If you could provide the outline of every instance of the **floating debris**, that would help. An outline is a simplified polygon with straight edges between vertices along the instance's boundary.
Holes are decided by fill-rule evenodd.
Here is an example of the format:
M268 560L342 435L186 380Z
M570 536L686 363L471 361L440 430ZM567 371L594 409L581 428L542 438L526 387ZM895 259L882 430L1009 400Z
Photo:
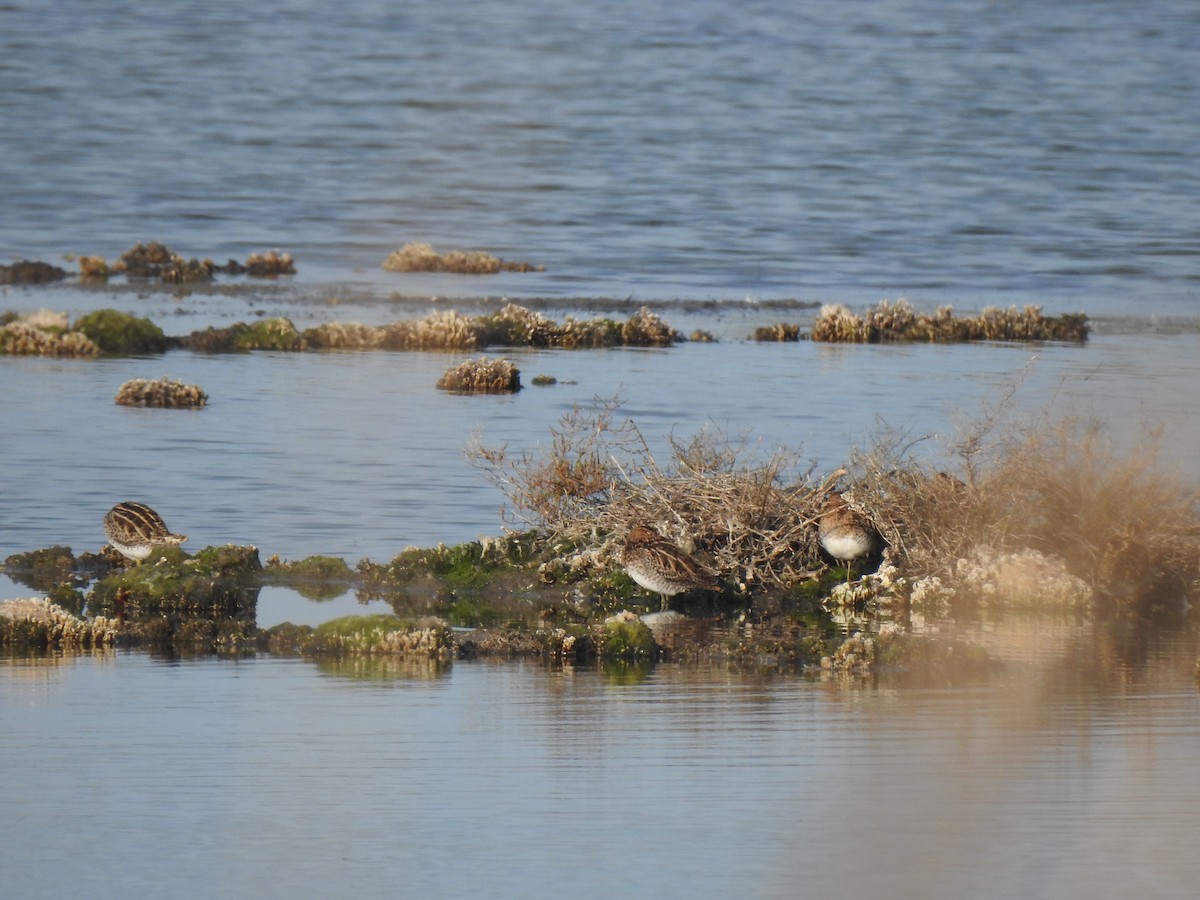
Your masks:
M34 285L54 282L62 280L67 277L69 273L62 269L47 263L39 261L20 260L9 265L0 265L0 284L17 285Z
M466 251L454 250L440 255L430 244L415 242L407 244L390 254L381 266L386 270L396 272L444 272L475 275L494 274L503 271L523 272L544 271L544 266L535 266L526 262L507 262L481 251Z
M179 380L171 380L165 377L156 380L136 379L123 383L116 397L116 403L123 406L165 408L197 408L205 406L208 401L208 394L198 386L186 384Z
M446 371L436 384L438 389L463 393L515 393L521 389L520 374L516 366L508 360L482 357L472 360L468 360Z
M851 343L909 342L1028 341L1051 341L1086 342L1089 328L1085 314L1065 314L1056 318L1045 316L1039 306L1027 305L1023 310L986 307L975 317L955 317L952 306L942 306L932 315L917 313L903 297L893 303L885 300L859 317L843 305L827 305L822 307L814 322L812 336L813 341Z

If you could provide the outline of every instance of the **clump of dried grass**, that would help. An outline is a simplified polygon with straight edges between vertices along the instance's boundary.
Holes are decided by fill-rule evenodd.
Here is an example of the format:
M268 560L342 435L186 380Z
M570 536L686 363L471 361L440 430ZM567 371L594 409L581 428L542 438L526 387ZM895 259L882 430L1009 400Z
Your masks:
M951 306L939 307L934 314L917 313L907 301L902 298L894 302L884 300L859 317L843 305L823 305L814 322L812 336L813 341L850 343L908 342L1025 341L1086 341L1089 330L1085 314L1067 314L1057 317L1046 317L1039 306L1027 305L1023 310L988 307L975 317L956 317Z
M60 331L53 329L44 329L24 321L15 321L0 327L0 354L87 358L99 356L101 350L87 335L79 331Z
M463 393L514 393L521 389L519 369L510 361L503 359L490 359L486 356L472 360L468 360L446 371L436 384L438 389Z
M988 414L960 436L955 446L965 480L927 469L911 459L898 439L877 441L870 451L855 456L856 496L869 510L907 572L916 577L933 576L960 582L983 571L1002 572L1010 585L1012 571L1051 570L1035 556L1059 560L1067 576L1089 585L1097 601L1140 613L1175 603L1200 584L1200 491L1177 475L1158 468L1155 436L1131 452L1119 452L1101 424L1072 418L1042 419L995 434L1000 420ZM1079 605L1078 591L1064 578L1045 576L1041 596L1062 595L1070 605ZM1011 594L1033 593L1022 587Z
M188 385L179 380L172 380L165 377L156 380L136 379L123 383L116 397L116 404L135 407L172 408L198 408L207 405L208 395L197 385Z
M279 275L292 274L296 273L293 256L289 253L276 250L261 252L252 252L246 257L245 270L247 274L257 277L274 277Z
M757 342L796 342L800 340L800 325L793 323L775 323L770 325L757 327L752 335L752 339Z
M469 251L453 250L439 255L429 243L414 242L405 245L389 255L382 265L385 270L396 272L446 272L460 274L493 274L503 271L527 272L544 270L543 266L535 266L526 262L507 262L481 251Z
M470 350L482 347L477 323L473 319L455 311L438 311L421 320L397 322L386 326L382 348L392 350Z
M302 335L309 348L316 350L373 350L382 348L387 335L386 328L355 323L330 322L305 330Z

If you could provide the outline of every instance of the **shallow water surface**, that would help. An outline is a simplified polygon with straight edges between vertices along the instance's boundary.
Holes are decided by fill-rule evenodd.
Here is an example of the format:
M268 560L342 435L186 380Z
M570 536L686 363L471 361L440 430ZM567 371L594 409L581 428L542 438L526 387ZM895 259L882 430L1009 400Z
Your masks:
M158 510L171 528L189 536L188 549L231 542L257 545L263 555L296 559L312 554L387 560L408 545L452 544L499 532L504 496L467 457L472 444L545 452L552 428L572 409L620 396L618 419L630 416L661 460L668 458L667 436L685 439L705 427L746 442L747 459L762 458L780 447L791 448L823 474L846 462L852 446L868 447L883 426L925 441L917 451L952 466L944 455L962 419L978 419L1012 390L1014 410L1100 417L1109 422L1116 442L1132 447L1160 426L1164 461L1200 478L1192 448L1200 442L1200 421L1189 404L1200 374L1195 334L1097 336L1085 346L846 346L750 343L687 344L666 350L508 351L527 385L535 373L553 374L562 383L506 396L457 396L433 389L439 376L463 357L438 353L264 353L212 356L176 351L155 359L60 360L4 358L0 447L11 477L0 495L0 556L63 543L80 552L101 547L103 514L118 501L137 498ZM120 408L113 400L123 381L165 374L205 388L210 405L198 411Z
M5 660L0 667L0 758L5 759L7 809L20 813L0 818L0 855L13 896L322 896L349 891L358 896L696 896L1095 897L1188 895L1200 872L1191 844L1200 822L1200 790L1191 776L1200 729L1200 709L1186 662L1195 656L1195 634L1159 640L1120 660L1114 678L1084 664L1065 645L1094 638L1064 631L1058 654L1045 649L986 684L951 688L852 684L665 665L643 672L544 669L537 665L472 663L363 681L340 669L281 659L165 663L137 653L50 661ZM1024 644L1030 633L993 634L994 643Z
M795 297L866 302L905 294L975 305L991 300L1046 302L1060 311L1077 307L1195 313L1200 79L1194 60L1200 17L1192 0L1036 4L946 0L881 0L866 5L782 2L661 4L415 0L400 7L375 0L267 2L251 17L233 0L180 0L162 8L116 0L0 6L0 182L5 188L0 254L57 260L63 253L99 253L111 260L138 241L160 239L186 255L223 260L279 245L296 255L302 278L440 295L474 291L576 297ZM546 272L467 286L459 279L412 280L379 271L389 252L414 239L546 265Z

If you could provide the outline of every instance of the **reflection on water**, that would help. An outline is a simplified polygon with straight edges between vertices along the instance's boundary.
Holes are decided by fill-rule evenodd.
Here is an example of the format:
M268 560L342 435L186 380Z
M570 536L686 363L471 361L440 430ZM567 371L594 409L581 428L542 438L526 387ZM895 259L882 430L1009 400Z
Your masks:
M108 654L38 662L6 659L0 666L0 754L6 773L6 815L0 821L0 857L12 895L316 896L352 889L357 896L686 896L1097 897L1190 895L1200 871L1192 846L1200 821L1200 785L1193 776L1200 717L1191 671L1197 649L1195 631L1149 638L1133 649L1115 632L1100 637L1079 626L1011 627L995 622L978 632L1011 651L1012 665L987 683L936 689L747 674L723 668L662 666L612 674L517 663L457 663L445 669L374 662L324 666L280 658L162 664L140 654Z

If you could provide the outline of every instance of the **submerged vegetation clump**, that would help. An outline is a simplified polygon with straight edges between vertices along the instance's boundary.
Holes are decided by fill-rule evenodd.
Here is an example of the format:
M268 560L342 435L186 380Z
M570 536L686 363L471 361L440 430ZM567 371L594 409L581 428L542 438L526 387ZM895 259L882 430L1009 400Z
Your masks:
M156 354L164 352L171 346L171 342L159 327L148 319L135 316L112 309L102 309L80 316L75 323L75 330L87 335L103 353L113 355Z
M536 266L526 262L509 262L492 256L482 251L469 251L453 250L439 255L429 243L412 242L391 253L381 266L386 270L393 272L442 272L473 275L494 274L502 271L523 272L545 271L543 266Z
M80 316L71 329L64 315L42 311L14 319L0 326L0 354L93 357L103 354L118 355L162 353L171 346L171 342L158 327L148 320L111 309L101 309Z
M100 355L100 349L87 335L77 331L59 331L41 328L20 320L0 326L0 355L16 355L70 358L93 358Z
M286 318L267 319L251 324L241 323L195 332L181 340L184 346L199 352L232 352L265 349L287 351L320 350L473 351L492 346L529 346L567 349L621 346L669 346L686 338L645 307L623 322L607 319L579 320L569 317L562 323L515 304L507 304L495 313L472 317L452 310L438 311L420 319L375 326L352 323L327 323L301 332Z
M95 612L110 612L116 610L131 618L162 616L168 614L222 618L252 614L256 600L261 565L256 547L227 545L219 547L207 547L190 556L177 546L156 547L152 556L143 563L114 571L97 581L88 598L89 609Z
M449 660L454 654L455 641L449 625L441 619L429 618L414 621L391 615L344 616L318 626L307 641L302 644L302 652L323 654L385 655L416 656L439 660Z
M951 306L942 306L932 315L916 312L905 298L893 302L884 300L860 317L841 304L823 306L814 322L811 336L814 341L848 343L1006 341L1018 342L1043 341L1086 342L1089 328L1085 314L1067 314L1057 317L1046 317L1039 306L1028 305L1023 310L988 307L975 317L956 317Z
M288 318L281 317L264 319L250 324L240 322L222 328L210 327L202 331L194 332L183 339L184 346L196 352L215 353L246 352L255 350L302 351L308 348L307 341Z
M9 285L32 285L49 283L63 280L69 274L63 269L41 261L19 260L9 265L0 265L0 284Z
M271 250L264 252L252 252L247 257L245 265L245 271L248 275L267 278L295 274L296 271L292 254L276 250ZM230 260L229 265L233 265L235 261Z
M100 616L84 620L42 597L16 600L0 601L0 647L42 650L80 650L113 647L119 631L119 626L116 620Z
M796 342L800 340L801 333L799 324L781 323L776 323L771 325L763 326L756 328L752 337L755 342Z
M487 357L481 357L466 361L446 371L438 381L436 387L442 390L463 393L515 393L521 389L519 369L510 361L503 359L491 359Z
M376 350L382 348L387 334L385 328L354 323L330 322L304 331L303 335L309 349L316 350Z
M3 569L11 577L36 590L47 592L52 590L58 585L71 580L77 568L77 560L70 546L55 545L44 549L10 555L4 560Z
M203 283L212 281L217 274L239 275L244 274L259 277L272 277L283 274L295 274L294 262L290 254L276 250L251 253L244 264L231 259L224 265L215 264L211 259L186 259L158 241L152 241L145 245L138 243L110 266L100 257L82 257L80 261L81 275L94 279L123 274L132 279L157 280L171 284Z
M421 320L397 322L383 327L383 339L380 345L383 349L403 351L414 350L468 350L481 349L484 343L481 339L478 321L455 311L437 311Z
M116 397L116 404L125 406L161 408L200 408L208 403L208 394L197 385L190 385L178 380L171 380L165 377L156 380L136 379L123 383Z

